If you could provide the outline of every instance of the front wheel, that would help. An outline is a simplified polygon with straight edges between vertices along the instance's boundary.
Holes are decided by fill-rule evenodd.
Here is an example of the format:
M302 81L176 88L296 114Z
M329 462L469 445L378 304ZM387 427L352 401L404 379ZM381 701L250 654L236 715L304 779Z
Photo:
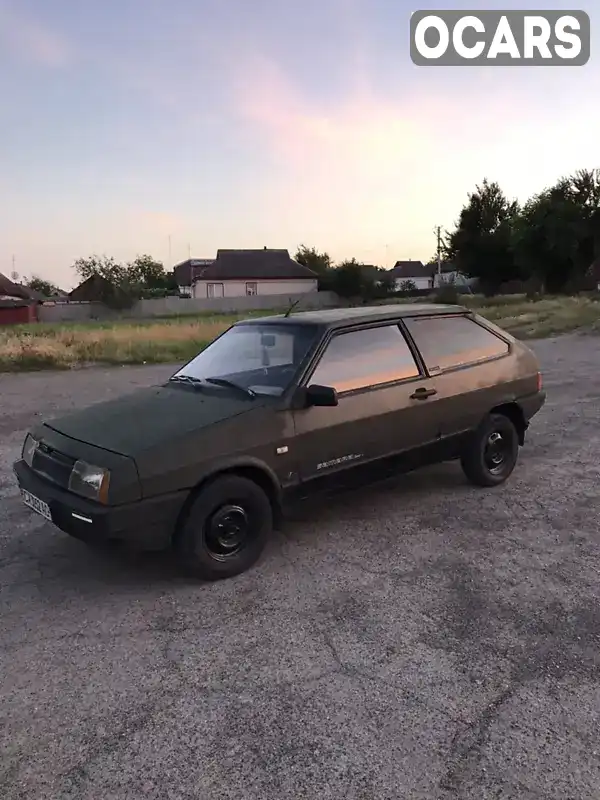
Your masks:
M475 485L486 487L492 487L504 483L512 473L517 463L519 447L519 438L516 428L509 418L500 414L490 414L483 421L466 446L461 458L461 464L466 477Z
M263 490L253 481L237 475L227 475L216 479L200 490L193 500L188 513L175 539L176 555L183 572L201 579L213 581L234 576L248 570L260 557L273 526L273 515L269 499Z

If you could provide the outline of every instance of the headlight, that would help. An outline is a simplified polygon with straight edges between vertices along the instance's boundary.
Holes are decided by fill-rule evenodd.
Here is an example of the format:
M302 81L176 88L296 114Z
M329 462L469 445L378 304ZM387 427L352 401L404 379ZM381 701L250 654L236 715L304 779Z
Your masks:
M88 464L82 461L77 461L72 470L69 480L68 489L77 494L102 503L107 503L108 499L108 492L110 475L109 471L103 468Z
M27 434L26 438L23 445L22 452L22 459L27 463L29 467L32 467L33 458L39 444L39 443L31 434Z

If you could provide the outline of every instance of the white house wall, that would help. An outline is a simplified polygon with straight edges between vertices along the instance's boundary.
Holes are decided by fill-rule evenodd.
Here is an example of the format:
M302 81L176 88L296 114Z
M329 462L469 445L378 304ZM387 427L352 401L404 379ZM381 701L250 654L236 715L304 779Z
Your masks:
M403 291L404 287L403 285L408 281L412 283L417 290L428 289L431 287L431 279L426 277L414 277L410 278L396 279L396 291Z
M433 279L433 284L435 288L445 284L454 284L458 287L463 286L469 286L475 283L475 279L467 279L460 273L455 271L453 272L443 273L440 277L436 272L431 278L425 277L416 277L400 279L396 279L396 291L403 291L403 284L407 281L412 282L417 290L432 289L432 277Z
M261 296L270 295L294 295L318 291L318 284L317 279L288 279L286 280L264 280L250 281L222 280L223 292L221 296L220 290L215 288L215 296L220 296L227 298L247 296L247 283L256 283L256 294ZM193 298L208 298L208 284L220 283L216 281L209 281L199 280L193 286Z
M442 273L440 282L440 276L435 275L435 286L437 287L444 284L453 284L458 287L465 286L470 286L476 284L476 279L468 278L456 271L452 272Z

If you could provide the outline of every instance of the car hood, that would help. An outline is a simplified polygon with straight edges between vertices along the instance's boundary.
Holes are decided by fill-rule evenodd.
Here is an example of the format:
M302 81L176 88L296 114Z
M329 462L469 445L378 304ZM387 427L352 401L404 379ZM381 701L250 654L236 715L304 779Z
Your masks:
M196 390L185 387L168 385L142 389L113 400L96 403L89 407L44 423L49 427L67 436L103 449L134 458L140 453L159 445L247 412L262 404L260 400L247 399L221 390Z

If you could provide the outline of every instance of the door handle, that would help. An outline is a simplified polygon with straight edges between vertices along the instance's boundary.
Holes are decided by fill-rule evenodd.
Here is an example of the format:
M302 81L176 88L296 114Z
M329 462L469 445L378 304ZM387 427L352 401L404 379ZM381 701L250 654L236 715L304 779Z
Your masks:
M424 387L421 387L414 392L410 397L412 399L426 399L437 394L437 390L433 388L428 389Z

